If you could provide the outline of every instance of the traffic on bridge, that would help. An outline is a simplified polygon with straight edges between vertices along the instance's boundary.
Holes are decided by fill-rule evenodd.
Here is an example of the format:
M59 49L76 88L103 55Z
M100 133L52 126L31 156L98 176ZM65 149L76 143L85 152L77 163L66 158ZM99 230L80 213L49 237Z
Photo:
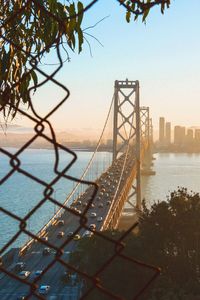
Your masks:
M78 244L81 239L93 238L94 233L117 228L123 209L125 202L129 199L130 195L135 195L136 200L135 207L141 209L140 180L140 171L141 163L145 155L150 149L152 138L152 130L149 115L149 108L139 106L139 81L115 81L114 106L113 149L113 161L109 168L96 179L96 183L98 189L94 197L94 184L90 184L86 190L81 194L70 204L64 203L66 209L59 209L46 226L40 230L37 236L39 238L29 240L20 250L8 267L6 272L0 273L0 300L30 299L37 299L38 296L53 300L53 299L62 300L66 299L77 300L84 294L84 280L79 276L74 267L69 264L70 256L76 249ZM128 117L123 114L122 105L127 102L132 106ZM129 98L135 93L134 106ZM124 89L128 89L128 95L124 95ZM123 96L123 100L119 101L119 94ZM15 274L18 280L10 275ZM62 252L58 256L57 249ZM121 128L125 129L123 136Z
M97 194L90 206L87 210L88 202L91 198L93 186L91 186L78 198L71 205L71 211L66 211L54 220L54 221L43 234L41 238L53 245L61 247L64 242L69 241L63 250L62 259L67 262L71 254L76 248L78 241L83 238L91 238L95 231L99 231L103 230L105 226L105 221L109 211L112 213L115 208L115 203L122 192L125 183L130 175L130 171L134 162L130 155L125 158L125 155L121 155L121 157L115 161L107 171L101 175L96 182L99 187ZM39 287L37 292L41 295L46 295L47 299L57 299L62 300L66 299L66 294L71 299L79 299L82 292L83 286L76 274L67 269L61 263L56 263L42 277L37 283ZM32 282L42 275L42 272L48 265L56 254L51 248L37 241L33 241L33 243L25 250L23 255L21 255L20 260L14 263L10 267L10 271L17 273L19 277ZM7 300L23 299L29 291L29 287L22 283L10 278L6 274L0 278L0 299ZM74 234L80 224L80 217L86 210L87 224L88 229L82 228L78 233ZM123 168L125 171L122 175Z

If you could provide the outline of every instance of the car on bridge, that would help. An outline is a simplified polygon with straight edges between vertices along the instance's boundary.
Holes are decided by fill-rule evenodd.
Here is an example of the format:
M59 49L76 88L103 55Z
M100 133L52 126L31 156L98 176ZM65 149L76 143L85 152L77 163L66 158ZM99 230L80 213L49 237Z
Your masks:
M73 210L71 211L74 211L79 214L81 214L81 210L80 210L75 207L69 207Z
M43 255L49 255L50 253L50 248L49 247L45 247L43 250Z
M72 237L74 233L71 231L67 233L67 237Z
M40 237L42 241L48 241L48 236L43 236L41 237Z
M88 230L87 230L83 233L82 237L91 237L94 233Z
M64 237L64 232L63 231L59 231L57 235L58 238L60 238Z
M61 280L66 281L64 282L68 282L70 279L70 274L68 270L66 270L66 272L65 270L61 276Z
M95 217L98 215L94 212L91 212L90 217L96 218Z
M14 268L15 271L17 272L21 272L23 269L24 271L24 269L26 265L24 262L20 262L16 263L16 264Z
M28 276L29 278L29 276L31 272L29 271L21 271L18 276L22 279L26 279Z
M76 285L78 277L76 273L72 273L74 274L70 274L70 278L72 286Z
M79 234L76 234L73 238L74 241L76 241L80 239L81 238Z
M50 290L50 286L48 285L41 285L38 292L40 293L38 294L44 295L48 294L49 290Z
M36 272L35 270L34 277L37 277L41 275L43 271L41 270L37 270Z
M94 231L96 228L96 224L91 224L90 223L89 228Z
M64 226L64 220L60 219L62 220L58 220L57 223L57 225L61 227L62 226Z

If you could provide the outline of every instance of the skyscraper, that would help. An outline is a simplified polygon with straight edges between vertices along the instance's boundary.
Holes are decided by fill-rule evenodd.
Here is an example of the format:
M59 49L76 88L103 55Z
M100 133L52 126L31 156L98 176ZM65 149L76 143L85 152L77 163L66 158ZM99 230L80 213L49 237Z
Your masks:
M199 144L200 142L200 129L195 129L195 142Z
M165 129L166 134L165 137L166 145L170 145L171 143L171 123L170 122L166 122L166 128L165 126L166 131Z
M164 144L165 130L165 121L164 117L160 117L159 122L159 142L162 146Z
M186 139L188 144L191 144L193 141L193 129L189 129L188 128L187 133Z
M181 127L179 126L175 126L174 129L174 144L179 145L181 142Z
M185 144L186 140L186 128L182 126L181 127L181 143L184 144Z
M175 126L174 129L174 144L178 145L182 145L184 144L186 140L185 133L185 127L177 126Z

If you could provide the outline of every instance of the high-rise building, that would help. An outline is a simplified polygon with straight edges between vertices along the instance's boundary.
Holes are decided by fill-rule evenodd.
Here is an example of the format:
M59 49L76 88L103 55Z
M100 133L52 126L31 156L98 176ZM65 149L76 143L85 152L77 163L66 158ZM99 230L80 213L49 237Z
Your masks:
M165 130L165 121L164 117L160 117L159 122L159 142L162 146L164 144Z
M171 144L171 123L170 122L166 122L165 133L166 133L165 138L166 144L169 145Z
M174 129L174 144L179 145L180 143L180 126L175 126Z
M181 143L184 144L185 144L186 140L186 128L185 127L181 127Z
M195 129L195 142L200 143L200 129Z
M185 127L177 126L175 126L174 129L174 144L178 145L182 145L184 144L186 140L185 131Z
M186 139L188 144L192 143L193 141L193 129L188 129L187 132Z

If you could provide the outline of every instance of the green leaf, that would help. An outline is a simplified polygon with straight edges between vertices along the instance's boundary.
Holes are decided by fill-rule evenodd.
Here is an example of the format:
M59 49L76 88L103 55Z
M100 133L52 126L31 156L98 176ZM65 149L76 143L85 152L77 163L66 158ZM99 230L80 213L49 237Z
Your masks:
M142 22L146 22L145 21L150 11L150 8L146 9L145 10L142 18Z
M131 10L134 11L135 9L135 2L133 2L131 6Z
M126 20L129 24L131 16L131 12L128 10L126 13Z
M53 11L55 10L56 1L54 0L48 0L50 10Z
M69 18L72 17L70 20L70 29L73 31L75 29L76 25L76 18L73 16L76 15L75 5L74 3L70 5L69 8Z
M77 5L78 7L78 15L79 13L78 18L78 22L77 23L80 28L81 22L82 24L83 14L84 7L82 3L82 2L79 1Z
M34 92L36 89L36 87L38 83L38 78L36 73L33 69L31 72L31 76L34 83L34 88L35 86Z
M78 52L80 53L82 50L82 45L84 41L83 37L83 33L81 29L79 28L80 29L76 32L78 33L79 47Z

